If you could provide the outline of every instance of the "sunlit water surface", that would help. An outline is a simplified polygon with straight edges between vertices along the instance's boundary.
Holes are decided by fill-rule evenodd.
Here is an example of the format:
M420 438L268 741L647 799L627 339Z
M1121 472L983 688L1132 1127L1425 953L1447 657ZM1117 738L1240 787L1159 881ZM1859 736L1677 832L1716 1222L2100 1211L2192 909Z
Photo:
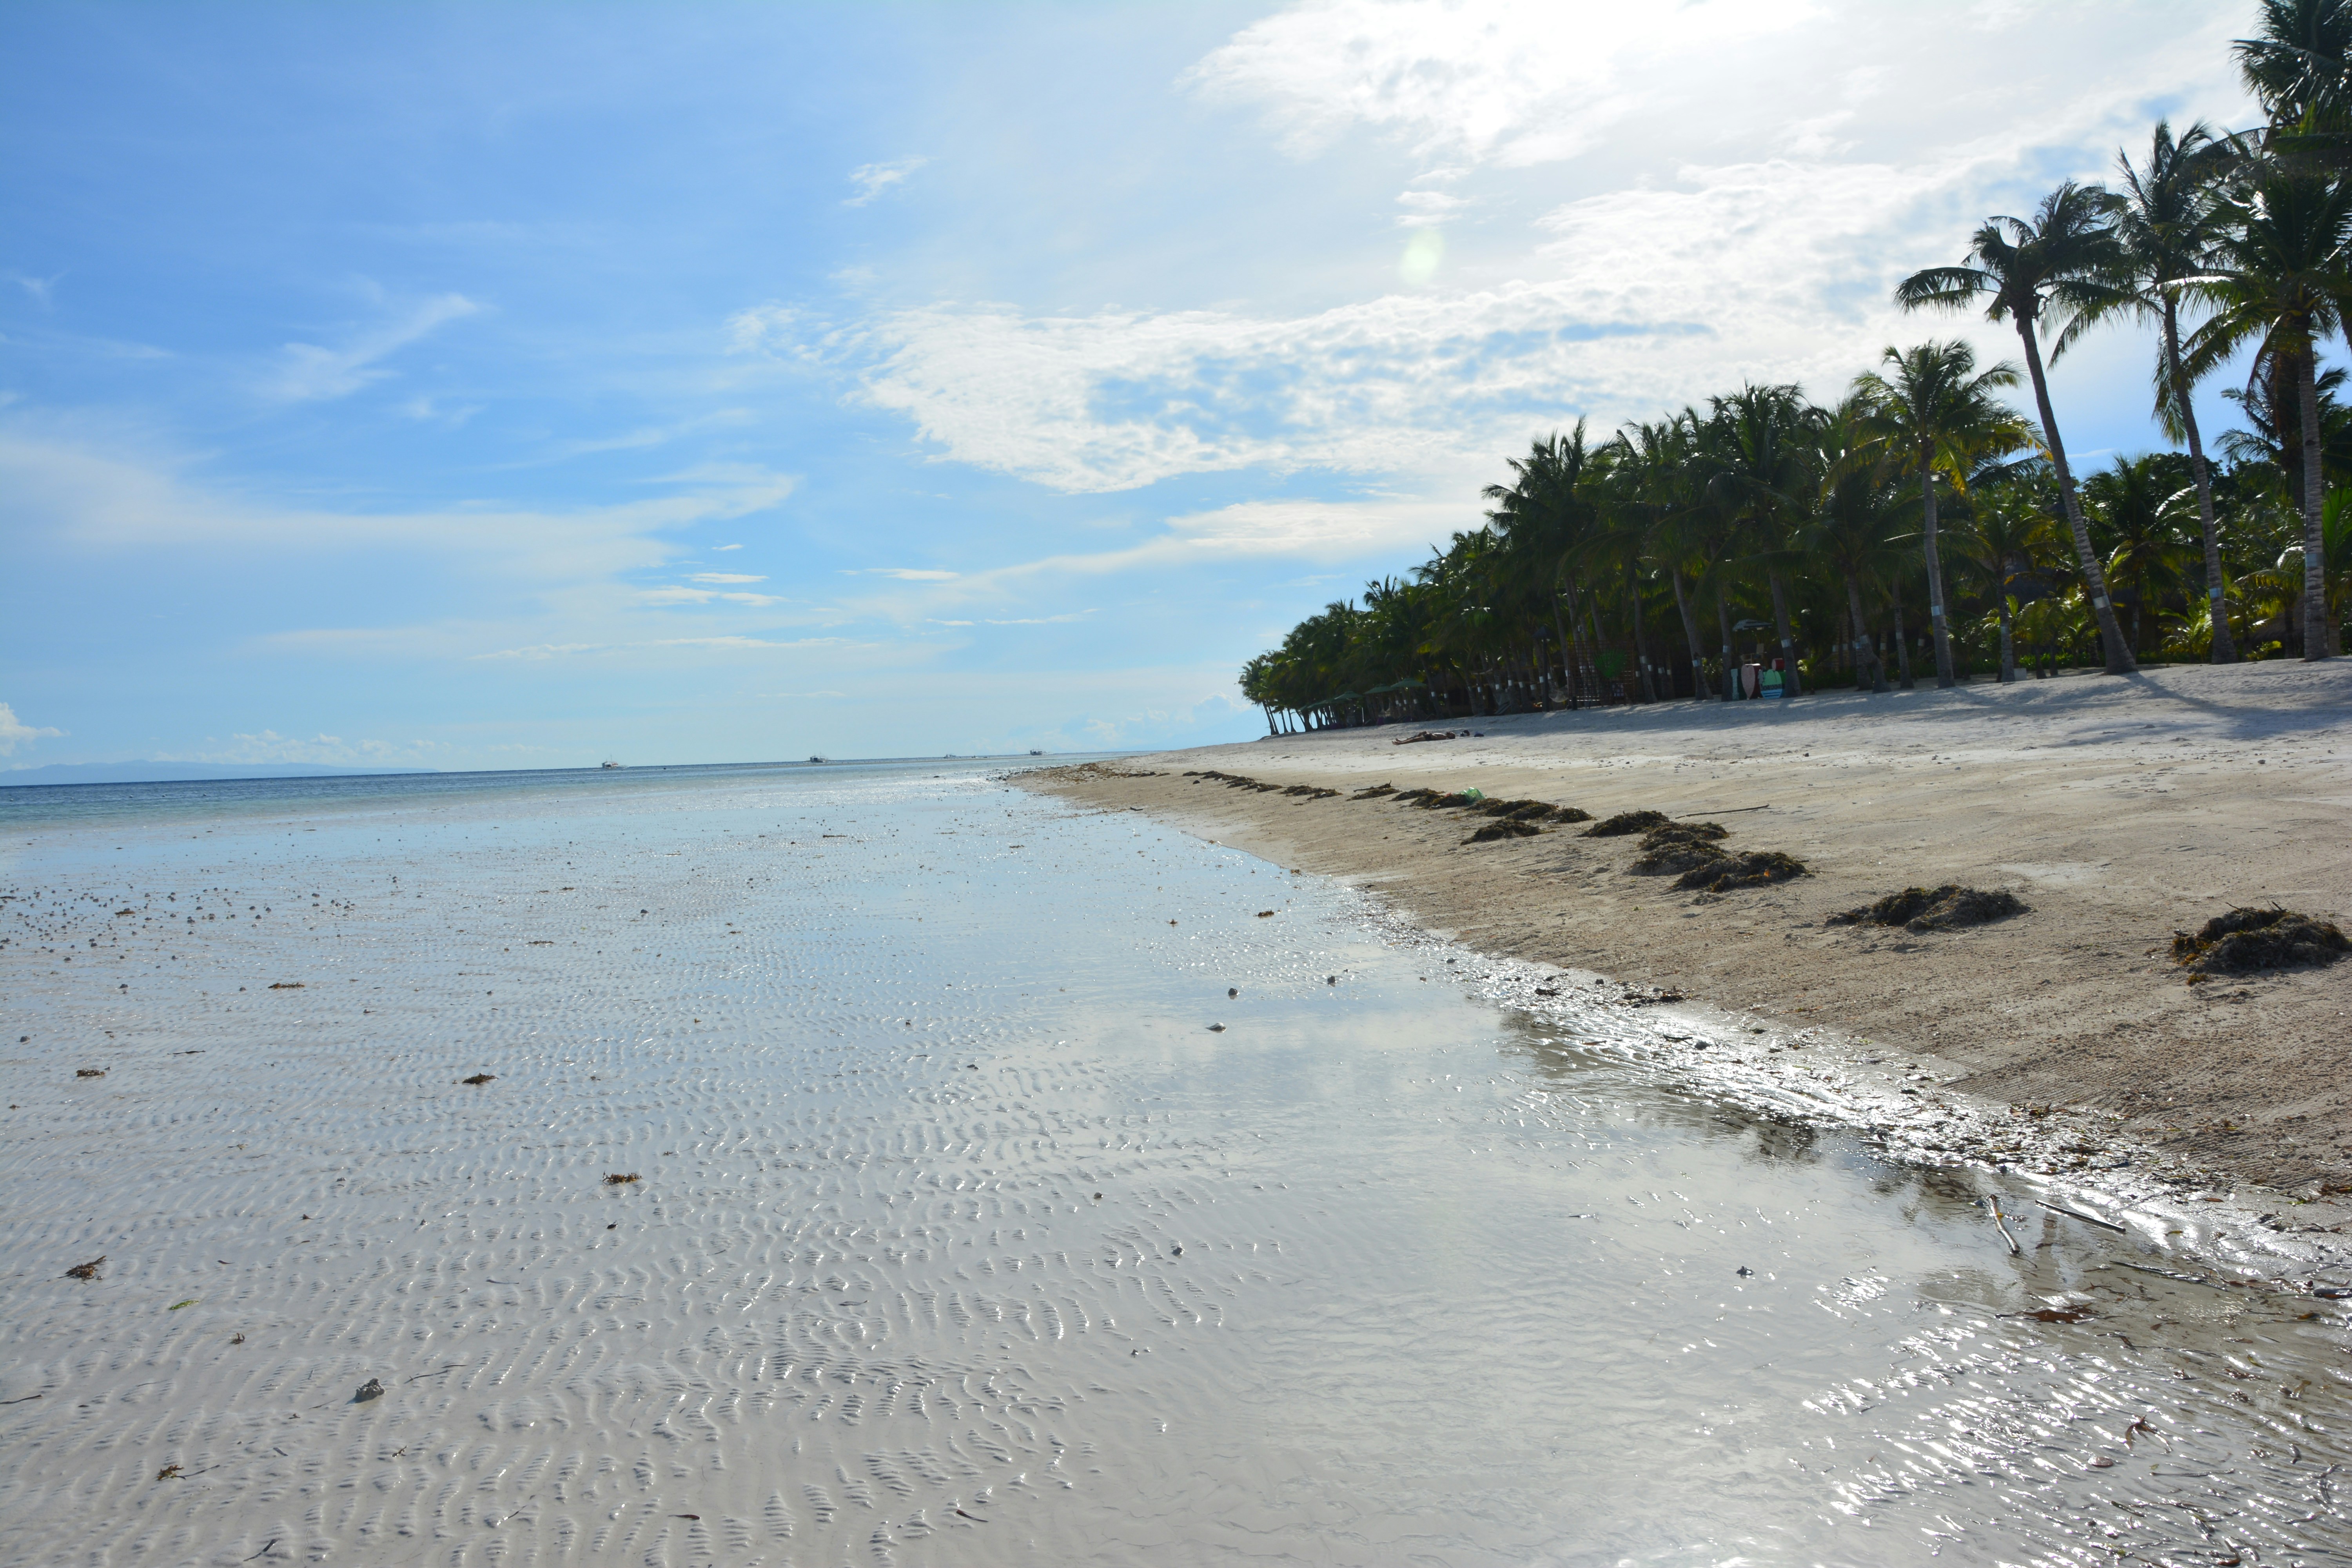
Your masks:
M1537 1020L1482 999L1471 954L1402 939L1350 893L1123 815L1080 815L957 765L698 772L479 790L247 786L225 805L135 785L100 814L0 803L0 972L8 1019L0 1560L12 1563L2340 1563L2344 1328L2327 1303L2168 1279L2130 1244L2047 1219L2010 1257L1962 1176L1890 1167L1842 1139L1752 1121L1697 1099L1640 1054L1641 1014ZM98 1280L60 1276L102 1252Z

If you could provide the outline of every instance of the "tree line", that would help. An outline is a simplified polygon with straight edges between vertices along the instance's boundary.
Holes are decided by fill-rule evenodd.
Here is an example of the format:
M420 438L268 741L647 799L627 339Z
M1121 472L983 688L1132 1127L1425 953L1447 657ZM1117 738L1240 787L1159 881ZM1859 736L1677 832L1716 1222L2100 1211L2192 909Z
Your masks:
M1833 401L1817 404L1795 384L1750 384L1599 437L1583 424L1541 437L1484 492L1484 521L1419 565L1307 618L1242 669L1241 686L1277 729L1604 701L1736 694L1742 663L1777 664L1791 697L1819 686L1913 687L1915 657L1945 687L1980 670L2004 681L2089 661L2125 675L2145 660L2338 656L2352 599L2352 427L2341 369L2319 363L2339 338L2352 348L2352 0L2263 0L2259 34L2232 47L2265 122L2240 132L2158 122L2141 158L2119 153L2113 184L2062 184L2028 216L1987 218L1958 263L1915 271L1895 291L1906 310L1979 311L2018 334L2019 362L1981 365L1965 341L1891 347ZM2045 371L2088 332L2126 322L2151 331L2153 413L2175 449L2125 458L2080 479L2068 461ZM2208 453L2190 394L2242 355L2252 369L2224 392L2239 418Z

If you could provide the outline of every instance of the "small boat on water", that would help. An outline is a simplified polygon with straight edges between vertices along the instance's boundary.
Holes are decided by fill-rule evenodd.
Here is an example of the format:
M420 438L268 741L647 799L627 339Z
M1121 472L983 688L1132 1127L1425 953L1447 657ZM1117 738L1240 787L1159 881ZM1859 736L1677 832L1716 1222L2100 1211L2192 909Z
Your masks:
M1030 749L1027 754L1031 756L1041 756L1045 754L1041 749Z
M811 755L807 760L810 764L823 764L828 760L820 755Z
M616 761L607 760L601 763L601 769L605 770L621 770L624 766Z

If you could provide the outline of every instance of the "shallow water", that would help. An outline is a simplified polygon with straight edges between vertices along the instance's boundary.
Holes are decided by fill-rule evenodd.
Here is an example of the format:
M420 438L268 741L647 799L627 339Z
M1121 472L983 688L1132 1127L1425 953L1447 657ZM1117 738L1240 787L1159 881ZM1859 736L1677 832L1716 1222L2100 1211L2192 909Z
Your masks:
M1893 1168L1842 1137L1754 1121L1698 1098L1643 1053L1639 1012L1535 1020L1481 998L1472 954L1404 939L1349 893L1123 815L1078 815L950 763L700 773L605 787L131 806L95 822L1 820L7 1117L0 1561L15 1563L1821 1563L2344 1561L2345 1329L2336 1304L2168 1279L2135 1243L2042 1216L2010 1257L1962 1174ZM99 1280L59 1276L103 1252Z

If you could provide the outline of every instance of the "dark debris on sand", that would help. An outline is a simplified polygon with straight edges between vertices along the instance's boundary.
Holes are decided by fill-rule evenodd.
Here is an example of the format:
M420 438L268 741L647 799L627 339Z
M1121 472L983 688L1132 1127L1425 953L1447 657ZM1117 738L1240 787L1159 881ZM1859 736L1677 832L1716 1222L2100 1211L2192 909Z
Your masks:
M1681 875L1675 885L1676 889L1718 894L1735 889L1784 881L1808 874L1808 867L1793 857L1779 851L1759 850L1723 855Z
M1910 888L1863 906L1830 916L1828 923L1900 926L1916 932L1958 930L2030 912L2030 907L2006 889L1984 890L1948 884L1933 889Z
M486 1072L478 1072L458 1081L465 1085L478 1087L494 1081L496 1076Z
M1667 826L1670 820L1665 814L1653 810L1639 810L1617 814L1598 823L1585 832L1585 837L1616 837L1646 832Z
M96 1280L100 1276L100 1271L106 1259L105 1254L94 1259L70 1268L66 1271L66 1277L84 1280Z
M2195 932L2176 932L2170 946L2175 962L2191 971L2191 984L2210 976L2328 964L2352 948L2352 943L2335 924L2273 906L2268 909L2240 907L2210 920Z
M1463 841L1465 845L1518 837L1536 837L1543 831L1531 822L1515 817L1504 817L1481 826Z
M635 1172L625 1173L608 1173L604 1180L606 1185L623 1185L641 1182L641 1175Z

